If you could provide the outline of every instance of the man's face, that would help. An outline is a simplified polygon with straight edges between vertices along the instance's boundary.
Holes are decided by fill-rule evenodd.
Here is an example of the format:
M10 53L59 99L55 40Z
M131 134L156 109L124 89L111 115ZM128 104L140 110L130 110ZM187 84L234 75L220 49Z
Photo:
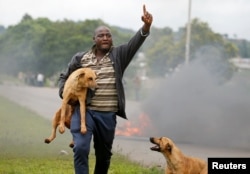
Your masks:
M102 27L98 28L95 32L95 37L94 35L93 39L96 45L97 50L99 50L103 52L105 52L109 51L113 43L112 38L112 37L111 33L109 29L105 27Z

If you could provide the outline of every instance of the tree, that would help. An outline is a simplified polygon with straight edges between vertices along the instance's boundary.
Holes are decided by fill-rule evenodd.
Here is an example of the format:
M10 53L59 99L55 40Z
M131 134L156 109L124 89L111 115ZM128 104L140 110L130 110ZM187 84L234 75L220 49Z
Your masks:
M146 55L151 58L148 58L149 72L151 76L163 76L171 70L184 63L185 59L186 30L186 27L180 28L177 32L173 32L165 28L161 30L153 28L151 32L154 38L151 44L146 51ZM190 61L194 60L194 59L198 58L196 53L205 46L213 46L218 47L221 53L222 59L226 64L229 58L235 57L238 53L238 49L234 44L223 38L223 36L219 34L213 32L207 23L202 22L198 19L194 19L191 24L192 26L190 44ZM153 34L154 31L157 34ZM207 54L211 54L208 51ZM154 36L157 35L158 37Z
M89 49L93 43L92 38L94 29L100 25L108 25L100 20L89 20L76 22L68 20L52 22L46 18L39 18L34 20L29 14L25 14L20 23L14 26L9 27L0 37L0 62L1 60L0 68L0 72L16 75L20 72L36 74L39 72L45 74L46 77L52 76L63 70L67 65L73 55L77 52ZM125 37L127 40L128 34L122 34L118 31L114 29L114 32L120 43Z
M0 69L1 73L6 73L15 75L19 72L30 73L42 73L49 77L62 71L67 65L73 55L77 52L89 49L93 43L92 38L94 29L100 25L107 25L101 20L88 20L75 22L67 19L60 21L52 22L46 18L33 19L30 15L25 14L19 24L6 28L0 35ZM173 69L184 63L185 57L186 27L182 27L176 32L167 27L161 29L152 27L150 36L138 52L144 52L146 60L148 75L154 77L163 77ZM205 48L214 47L221 52L222 60L226 62L230 58L238 55L238 48L235 44L221 35L213 32L207 23L202 22L195 18L192 22L190 61L198 58L197 53ZM136 32L115 26L111 27L114 40L114 45L118 45L127 42L131 36ZM248 54L247 49L250 43L240 46L241 53ZM137 67L132 65L128 70L128 75L133 76Z

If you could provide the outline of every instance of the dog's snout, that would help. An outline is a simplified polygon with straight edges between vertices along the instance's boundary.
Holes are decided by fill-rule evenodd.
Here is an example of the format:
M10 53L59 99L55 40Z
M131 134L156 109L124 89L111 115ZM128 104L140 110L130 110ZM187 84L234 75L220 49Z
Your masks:
M153 139L155 138L151 137L149 138L150 142L153 142Z

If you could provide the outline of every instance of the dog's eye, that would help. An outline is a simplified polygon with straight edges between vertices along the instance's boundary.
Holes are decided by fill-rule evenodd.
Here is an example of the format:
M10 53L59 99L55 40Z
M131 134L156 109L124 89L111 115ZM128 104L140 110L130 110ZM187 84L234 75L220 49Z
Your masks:
M88 80L91 81L94 79L91 77L89 77Z

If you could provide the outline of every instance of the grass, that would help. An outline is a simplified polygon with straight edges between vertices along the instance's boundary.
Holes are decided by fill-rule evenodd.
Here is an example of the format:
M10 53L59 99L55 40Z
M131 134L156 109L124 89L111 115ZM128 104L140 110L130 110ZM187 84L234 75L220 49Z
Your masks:
M0 139L0 174L74 174L73 163L73 156L72 149L67 146L72 138L68 130L62 135L58 134L57 138L49 145L44 143L44 138L50 135L51 126L51 122L33 112L10 101L0 96ZM136 163L130 161L124 156L120 154L114 153L111 163L109 174L159 174L164 172L156 167L152 167L148 168ZM90 173L93 173L95 162L94 154L92 148L89 161ZM60 155L60 150L66 150L69 154L67 155Z

